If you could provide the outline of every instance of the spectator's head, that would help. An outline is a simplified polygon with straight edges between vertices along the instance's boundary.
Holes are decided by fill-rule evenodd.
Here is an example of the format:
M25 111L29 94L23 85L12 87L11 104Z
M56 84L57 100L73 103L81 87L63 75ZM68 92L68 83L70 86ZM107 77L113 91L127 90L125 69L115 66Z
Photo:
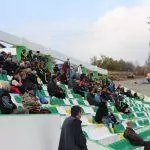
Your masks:
M71 110L71 116L80 120L81 118L81 107L77 105L76 105L72 107Z
M24 79L22 80L26 79L27 76L25 72L24 71L20 73L21 79Z
M82 67L82 64L78 65L81 67Z
M134 96L135 98L139 96L138 95L137 93L134 93Z
M54 75L53 74L52 79L56 84L58 81L58 79L56 75Z
M97 93L101 93L101 88L97 88L99 89L95 88L94 92Z
M40 51L36 51L37 54L40 54Z
M5 90L10 91L10 84L8 83L4 83L1 85L1 89Z
M32 54L32 50L29 50L29 54Z
M30 94L35 95L35 85L34 84L30 84L26 90L26 92L28 92Z
M129 121L125 124L127 124L127 127L132 128L133 124L133 122L131 121Z
M19 78L20 74L20 70L16 70L14 73L14 78Z
M93 87L89 87L89 89L88 87L89 93L93 94L94 92L94 88Z
M25 53L27 51L24 49L23 48L22 53Z

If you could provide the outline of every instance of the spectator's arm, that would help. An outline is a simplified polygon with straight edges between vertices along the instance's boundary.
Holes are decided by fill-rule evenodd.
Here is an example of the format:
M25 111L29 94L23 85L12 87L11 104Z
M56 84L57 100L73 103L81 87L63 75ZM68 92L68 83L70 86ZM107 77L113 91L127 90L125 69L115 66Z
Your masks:
M143 141L143 139L133 131L129 132L127 134L130 139L138 142L141 141Z

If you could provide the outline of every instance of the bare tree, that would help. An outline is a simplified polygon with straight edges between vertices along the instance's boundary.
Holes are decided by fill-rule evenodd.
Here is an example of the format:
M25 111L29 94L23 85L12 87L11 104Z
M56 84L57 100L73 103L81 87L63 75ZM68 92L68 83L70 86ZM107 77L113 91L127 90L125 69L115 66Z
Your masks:
M148 54L148 57L146 61L145 60L145 65L148 67L150 67L150 51Z

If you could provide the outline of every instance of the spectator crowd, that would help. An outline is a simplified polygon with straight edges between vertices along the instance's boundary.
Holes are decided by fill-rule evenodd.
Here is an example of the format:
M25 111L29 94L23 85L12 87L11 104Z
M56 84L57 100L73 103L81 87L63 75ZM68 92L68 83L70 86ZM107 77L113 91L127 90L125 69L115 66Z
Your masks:
M96 122L100 123L103 122L107 124L113 121L110 118L115 115L109 113L107 106L107 101L111 101L115 106L118 111L126 114L130 113L129 106L123 100L124 95L129 97L133 97L130 91L125 92L121 86L115 87L115 84L110 79L104 80L101 79L97 80L93 80L92 73L88 73L87 75L82 73L82 64L76 67L71 65L68 58L61 66L61 67L57 64L55 64L51 73L46 67L47 60L38 50L35 54L31 50L27 52L24 49L21 54L21 60L17 61L10 53L0 52L0 73L3 75L7 75L12 76L10 83L5 84L0 90L0 95L1 103L0 108L2 112L7 114L12 113L44 113L40 108L41 104L43 101L46 103L45 97L36 97L36 92L42 89L42 84L47 84L47 89L50 97L56 97L61 99L65 99L66 97L65 91L59 86L60 83L67 85L75 93L80 95L86 99L90 105L98 106L98 110L95 117ZM25 110L16 111L17 108L11 99L10 93L19 94L23 97L23 105ZM48 110L44 110L49 114Z
M125 96L133 98L139 98L136 93L132 95L130 90L126 91L124 89L121 85L115 86L114 82L108 79L104 79L100 78L96 80L93 79L93 75L90 71L87 75L82 72L82 65L76 66L72 66L69 59L66 60L61 66L61 67L57 64L55 64L51 72L46 66L47 60L38 50L35 54L31 50L27 52L24 49L21 54L21 60L19 61L10 53L0 52L0 75L3 76L8 75L12 77L10 81L4 84L0 88L0 110L2 114L25 114L52 113L47 109L42 109L41 104L47 104L48 102L45 97L37 97L36 92L42 90L42 85L45 84L47 85L47 90L50 98L55 97L61 99L65 99L66 95L65 91L58 85L63 84L67 85L74 93L78 94L88 101L89 104L98 108L96 114L94 118L97 123L103 123L107 126L113 128L115 124L119 124L121 122L116 119L114 114L108 110L108 101L114 105L116 110L123 113L127 115L131 113L130 106L125 102L123 100ZM22 98L23 108L19 109L12 100L11 94L19 94ZM72 112L72 117L76 117L79 113L79 119L80 117L80 108L76 107L71 111L76 111L75 116ZM75 119L71 118L71 122ZM78 121L75 125L78 125Z

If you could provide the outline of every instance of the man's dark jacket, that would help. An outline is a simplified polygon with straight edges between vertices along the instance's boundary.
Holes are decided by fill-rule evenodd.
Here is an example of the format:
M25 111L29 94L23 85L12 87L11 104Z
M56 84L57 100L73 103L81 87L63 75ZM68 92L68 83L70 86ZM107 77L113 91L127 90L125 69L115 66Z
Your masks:
M108 109L106 104L104 103L106 102L101 102L98 109L96 113L95 120L97 123L102 123L102 119L104 116L108 116Z
M124 137L133 145L139 145L137 144L143 142L143 139L137 135L135 131L131 128L127 127L124 133Z
M1 89L0 90L0 109L2 114L10 114L14 111L13 110L17 108L17 106L12 102L10 94L9 95L8 91ZM10 99L7 101L6 99L6 101L1 98L4 96L6 96Z
M61 134L60 139L58 150L87 150L86 141L86 139L81 128L81 123L82 123L81 121L77 119L72 117L68 117L64 122L62 126Z

